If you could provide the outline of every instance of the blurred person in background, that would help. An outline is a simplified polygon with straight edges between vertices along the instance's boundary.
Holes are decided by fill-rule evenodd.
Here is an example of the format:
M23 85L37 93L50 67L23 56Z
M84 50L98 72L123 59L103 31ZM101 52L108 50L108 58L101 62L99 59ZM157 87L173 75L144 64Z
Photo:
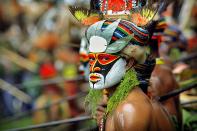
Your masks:
M37 123L43 123L49 121L53 121L68 118L70 117L70 109L67 101L64 101L64 102L53 105L43 110L37 111L34 114L34 122ZM41 108L54 103L62 99L64 95L63 89L58 86L58 84L54 84L56 83L52 84L49 84L43 85L41 94L37 99L35 103L35 109ZM51 58L46 58L41 65L39 71L40 77L44 80L49 80L57 77L57 71L54 66L54 65L50 59Z

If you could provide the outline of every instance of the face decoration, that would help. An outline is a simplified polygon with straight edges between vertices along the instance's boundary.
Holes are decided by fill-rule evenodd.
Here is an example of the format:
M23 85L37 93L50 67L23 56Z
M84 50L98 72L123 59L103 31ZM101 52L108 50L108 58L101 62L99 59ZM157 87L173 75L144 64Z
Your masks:
M90 87L94 89L102 89L109 88L119 83L125 74L127 70L126 66L127 64L126 59L121 56L124 56L130 58L134 58L140 63L145 61L146 51L146 45L145 43L148 39L148 32L138 27L134 24L128 21L118 19L118 20L111 21L103 20L105 21L100 21L92 25L87 29L86 33L86 37L88 41L89 58L90 72L89 79Z
M80 61L79 72L81 76L83 76L86 81L88 81L89 73L89 62L88 64L89 60L87 46L87 40L84 38L81 39L80 52L79 50Z
M80 53L80 63L81 63L79 67L79 72L81 76L85 77L85 80L88 80L89 70L89 65L88 61L89 63L89 58L87 54Z
M120 56L104 53L91 53L90 52L89 57L90 72L89 79L90 87L94 89L101 89L108 88L117 84L121 80L124 75L126 71L125 65L126 67L126 61L122 58Z

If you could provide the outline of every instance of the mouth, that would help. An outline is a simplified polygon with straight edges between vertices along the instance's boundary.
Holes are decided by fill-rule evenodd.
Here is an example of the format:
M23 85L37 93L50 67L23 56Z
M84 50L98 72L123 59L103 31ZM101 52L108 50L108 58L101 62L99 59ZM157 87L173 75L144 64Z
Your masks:
M101 80L101 77L99 75L95 74L90 74L90 78L89 76L91 82L95 83Z

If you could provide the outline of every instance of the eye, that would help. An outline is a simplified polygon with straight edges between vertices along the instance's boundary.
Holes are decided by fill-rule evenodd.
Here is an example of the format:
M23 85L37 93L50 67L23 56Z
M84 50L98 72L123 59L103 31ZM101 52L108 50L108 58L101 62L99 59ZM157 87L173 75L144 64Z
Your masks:
M108 61L110 58L106 55L99 55L99 60L104 61Z
M119 58L119 57L115 55L108 54L104 53L106 54L102 53L104 54L99 54L98 57L98 62L103 65L106 65L111 63L117 59Z
M103 57L102 60L104 61L108 61L110 59L107 57Z
M91 58L90 56L89 61L94 61L95 59L96 58Z

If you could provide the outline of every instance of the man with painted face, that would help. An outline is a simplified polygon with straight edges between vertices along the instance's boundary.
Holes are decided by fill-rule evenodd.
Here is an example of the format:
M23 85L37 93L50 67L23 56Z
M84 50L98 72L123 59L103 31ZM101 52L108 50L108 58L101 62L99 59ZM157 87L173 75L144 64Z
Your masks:
M79 54L80 58L80 62L79 71L80 75L84 78L85 81L88 81L89 73L89 62L88 64L89 60L87 46L87 42L86 38L82 37L80 45Z
M118 19L120 20L106 20L100 21L92 25L87 29L86 36L88 42L90 71L89 77L89 81L91 89L86 99L86 102L92 110L92 114L96 119L100 130L113 131L132 131L130 130L139 131L154 131L158 130L171 131L175 129L169 116L159 104L155 101L150 100L145 93L146 93L150 76L155 64L155 59L149 54L147 42L150 34L148 31L143 29L128 21ZM105 108L97 108L97 106L100 101L104 101Z

